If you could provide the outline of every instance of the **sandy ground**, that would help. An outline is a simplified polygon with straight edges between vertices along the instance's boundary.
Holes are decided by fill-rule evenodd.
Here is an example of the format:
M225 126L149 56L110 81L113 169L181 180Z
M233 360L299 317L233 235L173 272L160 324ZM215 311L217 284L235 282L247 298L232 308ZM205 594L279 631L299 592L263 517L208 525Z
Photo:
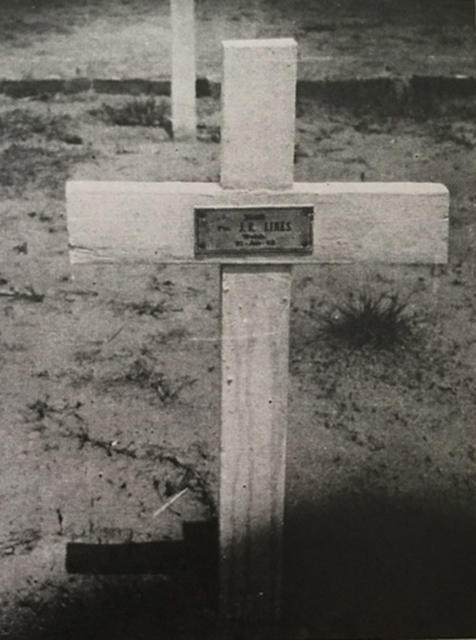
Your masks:
M299 45L299 76L303 78L433 75L475 75L476 63L472 0L402 0L396 4L393 0L341 0L335 3L324 0L237 0L233 1L197 0L197 72L208 77L219 77L221 68L221 40L232 38L295 37ZM3 0L1 9L0 44L0 78L94 77L105 78L157 77L170 74L170 36L169 3L164 0L128 0L72 3L65 0L44 0L34 3L22 1Z
M219 438L219 275L209 267L84 268L70 278L64 196L66 178L158 180L217 180L219 175L219 106L213 99L199 100L199 143L175 144L159 126L113 126L110 113L143 113L144 98L85 95L16 100L0 96L0 421L2 437L0 452L0 639L95 638L125 640L212 637L213 611L206 588L212 574L192 562L159 576L86 576L65 571L66 546L73 542L108 543L180 540L183 522L212 522L216 515ZM476 112L471 101L451 101L430 113L423 110L390 118L369 108L344 110L303 101L298 105L295 174L297 180L442 181L451 193L450 261L448 266L351 265L295 268L292 299L290 415L287 465L285 577L285 621L292 637L466 637L475 635L476 442L474 425L475 309ZM199 74L219 75L219 41L224 37L295 36L300 44L300 77L448 74L475 74L471 1L429 2L225 2L197 1ZM156 77L169 72L168 6L165 2L140 1L70 3L48 0L32 3L3 1L1 6L0 77ZM354 350L321 337L322 318L352 291L395 292L407 301L413 338L403 347L390 351ZM183 498L155 519L153 513L184 487Z
M181 539L183 522L211 520L216 514L219 434L219 311L217 270L209 267L83 268L69 280L64 195L65 178L217 180L219 171L218 102L199 100L200 139L196 145L173 143L161 127L113 126L102 115L146 99L83 94L72 99L59 96L48 101L2 99L0 106L1 159L0 318L2 461L0 555L1 638L97 637L140 638L209 638L213 620L200 573L184 578L70 575L64 569L67 542L139 542ZM476 138L473 104L448 104L447 115L422 119L384 117L323 108L304 101L297 110L296 180L428 180L446 183L451 193L450 265L398 267L385 265L322 266L295 269L292 306L290 415L287 469L286 520L286 621L295 637L383 637L453 637L470 635L476 627L474 608L476 565L473 536L476 532L474 406L475 234L474 230ZM407 346L391 351L353 350L319 337L320 317L349 293L365 289L408 296L413 336ZM186 486L183 498L156 520L153 511Z

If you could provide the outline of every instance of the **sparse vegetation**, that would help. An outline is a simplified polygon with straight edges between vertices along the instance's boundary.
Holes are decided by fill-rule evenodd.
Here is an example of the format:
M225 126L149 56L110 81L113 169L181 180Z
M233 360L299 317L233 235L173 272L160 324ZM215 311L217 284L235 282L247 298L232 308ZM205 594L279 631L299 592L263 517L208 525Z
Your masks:
M153 302L149 300L144 300L137 303L131 303L128 308L140 316L151 316L156 318L167 312L166 304L163 301Z
M0 298L4 297L8 297L17 300L23 300L28 302L32 302L39 303L43 302L45 296L35 291L34 287L27 285L23 290L19 290L13 287L7 290L0 289Z
M192 581L167 575L84 577L51 571L51 552L69 543L161 542L172 536L175 549L180 523L217 516L220 402L218 281L215 267L104 265L68 268L63 181L81 163L76 179L213 180L218 174L219 104L215 98L198 100L198 145L156 145L166 138L167 106L163 123L158 114L160 97L106 95L89 91L61 95L35 88L35 80L50 71L75 80L139 71L147 78L163 72L147 60L138 66L143 50L130 48L138 30L124 31L122 55L103 58L99 27L109 30L120 12L130 24L132 0L66 7L64 0L37 1L34 20L22 25L32 2L4 0L13 7L4 34L17 25L17 49L6 53L4 67L19 68L36 97L22 98L5 89L0 110L0 183L3 183L0 290L3 439L4 514L0 554L16 578L3 586L0 636L16 638L49 637L212 636L199 626L203 610L192 599L204 592L205 581L186 550ZM334 625L357 630L363 626L397 629L402 637L432 637L428 629L466 632L474 617L469 595L475 572L470 559L476 453L472 443L471 310L475 243L471 217L476 195L470 169L474 162L476 105L471 96L439 100L440 89L427 93L423 81L414 104L403 80L396 105L380 100L385 78L373 85L359 82L346 94L350 108L300 97L296 180L404 180L445 182L451 189L451 265L384 267L376 274L349 264L296 268L293 297L292 362L286 531L289 549L297 550L289 576L288 620L309 623L308 635L338 633ZM71 31L64 66L55 67L55 48L40 59L40 42L28 56L28 42L43 29L39 19L46 9L53 25L66 21ZM359 297L359 287L348 300L344 288L367 280L376 291L419 291L417 317L401 295ZM80 10L89 18L107 14L89 29L98 48L82 57L75 38ZM435 620L435 585L450 583L461 587ZM340 51L335 37L325 40L331 14L319 18L313 45ZM346 0L352 13L343 30L347 43L363 26ZM399 76L399 38L394 38L388 74ZM151 514L184 489L186 495L156 520ZM326 586L316 600L315 565L323 568ZM315 341L317 314L328 308L321 328L327 335ZM89 142L83 149L72 146L78 133ZM382 318L368 320L373 301ZM407 67L418 68L414 46ZM158 3L144 0L156 17ZM353 114L354 101L361 106L358 119ZM276 0L290 12L294 3ZM428 531L438 533L428 548ZM317 24L314 5L311 28Z
M145 299L138 302L133 302L119 303L113 301L112 305L117 313L123 313L124 311L128 311L140 316L149 316L155 318L159 318L164 314L171 312L178 312L183 311L183 307L172 307L164 300L154 301Z
M23 141L31 139L31 135L38 135L50 140L56 140L72 144L79 144L82 142L81 138L72 131L73 120L71 116L67 115L52 115L48 113L35 113L29 110L17 108L0 114L0 140L5 142L8 141Z
M436 127L435 140L438 142L450 142L471 150L476 147L476 125L471 122L458 122L460 123L442 122Z
M176 379L172 379L164 373L152 357L151 358L144 354L131 361L125 372L115 377L107 383L122 384L131 384L145 390L152 391L157 398L164 404L174 402L183 388L195 384L196 380L185 375Z
M171 384L163 372L158 370L154 363L144 358L136 358L131 364L124 377L125 381L130 382L144 388L152 389L157 395L163 403L172 396Z
M163 128L172 138L172 124L169 115L169 105L163 100L158 102L153 98L145 99L133 99L120 106L115 106L105 103L98 109L90 110L90 114L99 118L105 123L120 126L133 126L156 127Z
M68 176L71 165L84 159L87 153L64 149L52 150L34 146L24 146L13 144L0 152L0 186L11 188L15 193L19 193L26 187L32 186L52 192L64 191L64 183Z
M70 164L85 157L85 151L73 151L66 147L50 148L46 143L64 143L74 145L82 144L83 140L73 129L73 118L69 115L53 115L49 112L39 113L29 109L16 108L0 113L0 143L7 145L0 151L0 185L18 191L30 185L53 190L63 190Z
M321 316L321 333L325 335L334 341L355 349L366 347L377 349L392 349L405 343L411 335L411 317L408 312L408 300L402 300L398 294L385 292L377 294L368 291L364 291L357 295L350 293L345 303L334 306L330 313Z

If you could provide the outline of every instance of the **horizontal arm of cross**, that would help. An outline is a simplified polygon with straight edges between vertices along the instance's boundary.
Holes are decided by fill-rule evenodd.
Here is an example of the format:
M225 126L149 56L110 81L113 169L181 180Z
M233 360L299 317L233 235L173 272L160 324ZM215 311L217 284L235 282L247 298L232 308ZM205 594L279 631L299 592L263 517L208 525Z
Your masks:
M447 257L448 219L449 199L448 190L443 185L430 183L296 183L288 190L257 190L225 189L215 183L191 183L179 182L157 183L72 181L67 184L68 222L72 263L112 262L139 263L186 263L198 261L212 263L302 263L340 263L369 261L393 263L446 263ZM195 249L194 210L203 207L279 207L292 205L314 207L312 251L305 255L275 254L201 256L197 257Z

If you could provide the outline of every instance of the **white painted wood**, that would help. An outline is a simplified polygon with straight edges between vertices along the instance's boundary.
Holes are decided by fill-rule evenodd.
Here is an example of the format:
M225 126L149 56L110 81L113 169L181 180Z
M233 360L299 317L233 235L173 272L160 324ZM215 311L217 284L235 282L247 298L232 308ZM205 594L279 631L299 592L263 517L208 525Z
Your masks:
M206 259L207 263L222 263L222 419L220 501L220 614L225 627L224 638L275 637L281 597L281 545L284 493L284 469L287 414L288 345L291 263L374 261L417 263L435 263L447 261L448 213L448 190L442 185L401 183L293 184L295 78L296 74L296 42L287 40L225 42L221 184L201 183L114 183L72 182L67 184L67 208L72 260L81 263L108 261L135 262L196 262L194 255L194 207L225 206L314 205L313 255Z
M180 140L193 139L196 135L196 92L195 85L196 79L194 0L171 0L172 53L172 118L174 139Z
M155 261L194 262L194 237L193 208L201 206L225 206L305 204L315 205L313 255L233 258L206 258L205 262L236 263L331 263L368 261L398 263L445 263L447 259L449 194L444 185L424 183L297 183L289 190L266 191L229 190L212 183L139 183L117 182L68 182L67 187L67 207L72 263L111 261L148 262Z
M221 462L219 508L220 583L219 598L219 616L224 638L273 638L277 636L281 605L282 561L282 539L284 507L288 380L289 322L291 266L246 264L241 266L222 265L221 274L222 298L222 379ZM293 182L297 45L293 39L229 41L224 43L224 58L221 187L217 202L231 190L246 190L231 195L235 203L244 206L253 189L282 189L291 187ZM275 192L267 191L266 198Z
M221 183L224 188L246 189L267 188L287 188L293 183L296 71L297 63L297 43L292 39L276 39L272 40L232 40L223 42L224 60L224 76L222 86L222 144Z
M271 628L278 622L281 596L281 569L285 474L285 451L287 419L289 318L291 283L291 267L277 266L228 266L223 268L222 283L222 420L220 498L220 605L222 620L228 630L245 625L244 637L254 637L253 629Z

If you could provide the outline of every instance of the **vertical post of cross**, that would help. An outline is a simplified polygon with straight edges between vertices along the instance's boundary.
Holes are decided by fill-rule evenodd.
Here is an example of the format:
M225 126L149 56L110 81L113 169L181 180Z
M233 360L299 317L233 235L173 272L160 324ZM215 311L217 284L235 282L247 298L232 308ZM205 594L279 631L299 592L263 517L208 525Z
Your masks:
M288 382L288 359L291 270L290 265L251 265L222 265L222 414L220 504L220 618L225 638L276 637L281 607L281 576ZM295 99L297 45L293 39L224 41L224 76L222 94L222 159L221 186L227 189L273 190L290 188L293 182Z
M172 55L172 79L171 86L172 108L172 118L174 138L178 140L193 139L196 134L196 99L195 39L194 0L171 0Z

